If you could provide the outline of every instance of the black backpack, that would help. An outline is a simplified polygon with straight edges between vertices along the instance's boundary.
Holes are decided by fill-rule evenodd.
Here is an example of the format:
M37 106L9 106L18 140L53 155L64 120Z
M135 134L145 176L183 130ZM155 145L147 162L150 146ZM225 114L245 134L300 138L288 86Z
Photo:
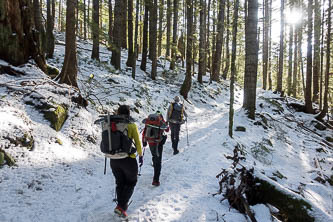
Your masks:
M135 146L132 146L133 142L131 138L128 137L128 125L130 121L128 117L121 115L105 115L101 121L102 125L102 140L100 146L101 151L106 155L106 157L118 159L125 158L130 154L132 154L136 152Z
M171 114L169 117L170 120L173 120L178 122L182 122L183 120L183 104L176 103L172 103L172 107Z

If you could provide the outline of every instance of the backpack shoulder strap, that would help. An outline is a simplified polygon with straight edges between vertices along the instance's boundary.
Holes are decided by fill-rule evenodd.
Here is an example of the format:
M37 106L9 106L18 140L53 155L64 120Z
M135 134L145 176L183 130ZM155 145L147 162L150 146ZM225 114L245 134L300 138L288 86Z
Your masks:
M170 109L168 115L169 119L171 117L173 110L174 103L171 103L170 105Z

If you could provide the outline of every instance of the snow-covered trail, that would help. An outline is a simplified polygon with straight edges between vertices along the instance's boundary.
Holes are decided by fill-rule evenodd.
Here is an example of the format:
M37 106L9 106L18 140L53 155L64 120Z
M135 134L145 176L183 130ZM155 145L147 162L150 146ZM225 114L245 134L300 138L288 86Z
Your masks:
M228 130L228 110L217 108L210 110L204 110L197 108L193 108L189 113L189 118L188 128L190 145L187 147L186 128L185 124L182 127L181 137L179 145L181 152L177 155L172 155L172 151L170 138L164 146L162 170L160 180L162 186L154 187L151 184L153 176L153 167L150 165L151 161L151 155L148 147L145 153L144 164L132 199L133 201L129 208L130 221L215 221L219 218L224 217L228 222L228 217L241 221L245 221L245 217L234 210L229 210L229 206L226 202L220 203L221 196L212 197L212 194L218 191L218 182L215 176L220 172L222 167L228 167L229 164L225 162L224 154L233 152L222 145L223 139L227 134ZM109 182L100 186L113 186L107 193L101 195L88 207L87 212L82 213L80 220L87 221L109 221L112 216L115 203L111 203L114 193L114 180L110 169L108 174Z

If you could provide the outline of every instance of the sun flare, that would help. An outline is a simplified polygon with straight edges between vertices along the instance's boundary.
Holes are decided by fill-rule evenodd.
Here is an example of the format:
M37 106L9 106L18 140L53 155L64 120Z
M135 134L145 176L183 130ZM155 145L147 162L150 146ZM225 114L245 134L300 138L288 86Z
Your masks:
M302 18L302 13L300 11L296 10L292 10L287 12L286 11L285 17L286 15L286 22L289 24L296 24L300 23L300 22Z

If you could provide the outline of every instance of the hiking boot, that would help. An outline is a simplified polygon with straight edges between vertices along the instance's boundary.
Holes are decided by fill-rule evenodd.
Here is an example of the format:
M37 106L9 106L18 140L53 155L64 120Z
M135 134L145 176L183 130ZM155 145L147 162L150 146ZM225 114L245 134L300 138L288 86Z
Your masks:
M118 215L119 217L126 218L128 217L128 215L124 209L123 209L119 206L118 206L114 209L114 213Z
M179 153L179 150L174 150L173 155L175 155Z
M158 181L154 181L153 180L152 185L158 187L156 186L160 186L160 182Z

